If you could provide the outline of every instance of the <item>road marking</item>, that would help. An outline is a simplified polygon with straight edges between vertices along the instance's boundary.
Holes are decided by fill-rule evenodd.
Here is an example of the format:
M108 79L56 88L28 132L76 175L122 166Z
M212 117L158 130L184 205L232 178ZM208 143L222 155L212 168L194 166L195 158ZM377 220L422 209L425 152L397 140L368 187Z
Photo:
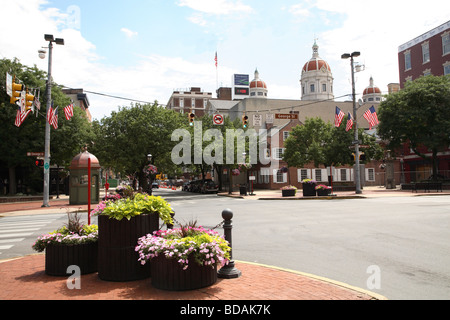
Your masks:
M1 235L0 234L0 238L18 237L23 237L30 236L34 233L32 232L30 233L17 233Z
M3 233L20 232L32 231L36 231L40 229L41 228L18 228L14 229L2 229L0 230L0 234Z

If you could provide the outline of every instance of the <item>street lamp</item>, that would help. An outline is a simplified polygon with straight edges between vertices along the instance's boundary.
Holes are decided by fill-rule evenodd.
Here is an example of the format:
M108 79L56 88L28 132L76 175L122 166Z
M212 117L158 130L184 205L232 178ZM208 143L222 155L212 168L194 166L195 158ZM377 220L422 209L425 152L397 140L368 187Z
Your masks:
M352 83L352 92L353 110L354 126L355 130L354 135L355 155L355 174L356 190L356 194L362 194L361 187L360 175L359 142L358 132L357 113L356 101L355 86L355 79L354 72L355 74L354 65L354 58L360 56L360 52L356 51L351 54L346 53L341 56L342 59L346 59L350 58L351 69Z
M44 172L44 184L43 203L42 207L50 207L49 202L50 171L50 125L48 121L46 121L45 134ZM48 65L48 76L46 92L47 105L45 106L47 107L46 111L48 112L51 106L51 95L52 79L51 81L52 73L52 56L53 42L59 45L64 45L64 39L60 38L54 39L53 35L45 34L44 37L45 41L49 41L48 50L49 50ZM39 57L44 60L46 51L45 50L39 50Z

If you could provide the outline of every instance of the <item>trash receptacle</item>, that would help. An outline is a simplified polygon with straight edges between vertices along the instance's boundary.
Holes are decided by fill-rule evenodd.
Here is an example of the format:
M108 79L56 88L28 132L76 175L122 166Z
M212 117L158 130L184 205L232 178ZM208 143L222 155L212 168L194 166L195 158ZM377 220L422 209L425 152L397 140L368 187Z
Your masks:
M246 196L247 194L247 188L246 186L242 186L241 184L240 189L240 195L242 195Z

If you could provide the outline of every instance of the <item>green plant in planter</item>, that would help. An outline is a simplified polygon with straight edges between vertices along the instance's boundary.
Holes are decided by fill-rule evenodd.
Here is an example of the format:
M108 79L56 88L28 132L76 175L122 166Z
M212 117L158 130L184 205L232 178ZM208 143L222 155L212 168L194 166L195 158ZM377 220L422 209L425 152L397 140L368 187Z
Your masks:
M120 221L125 218L129 220L135 216L157 212L160 218L164 223L173 225L173 220L171 214L173 211L169 203L165 201L162 197L156 196L151 196L147 194L138 193L132 198L126 198L120 199L114 202L110 201L106 202L104 208L96 214L107 216Z
M38 252L42 252L50 245L77 245L91 243L98 241L98 225L84 225L80 222L77 212L73 216L68 213L69 218L68 223L64 226L58 229L53 232L39 236L33 245L32 244L32 249Z

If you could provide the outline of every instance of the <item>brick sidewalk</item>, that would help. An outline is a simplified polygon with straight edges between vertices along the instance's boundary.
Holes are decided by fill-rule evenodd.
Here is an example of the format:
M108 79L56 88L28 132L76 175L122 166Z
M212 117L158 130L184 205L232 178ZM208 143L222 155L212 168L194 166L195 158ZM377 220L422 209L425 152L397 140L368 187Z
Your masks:
M202 289L180 292L165 291L153 288L151 284L151 278L139 281L125 282L114 282L102 281L96 273L81 276L81 290L68 290L66 277L53 277L45 275L45 257L42 253L0 263L0 300L142 300L275 300L377 300L384 299L384 297L356 288L332 281L299 273L242 262L236 262L236 268L242 272L242 277L235 279L219 279L214 285Z

